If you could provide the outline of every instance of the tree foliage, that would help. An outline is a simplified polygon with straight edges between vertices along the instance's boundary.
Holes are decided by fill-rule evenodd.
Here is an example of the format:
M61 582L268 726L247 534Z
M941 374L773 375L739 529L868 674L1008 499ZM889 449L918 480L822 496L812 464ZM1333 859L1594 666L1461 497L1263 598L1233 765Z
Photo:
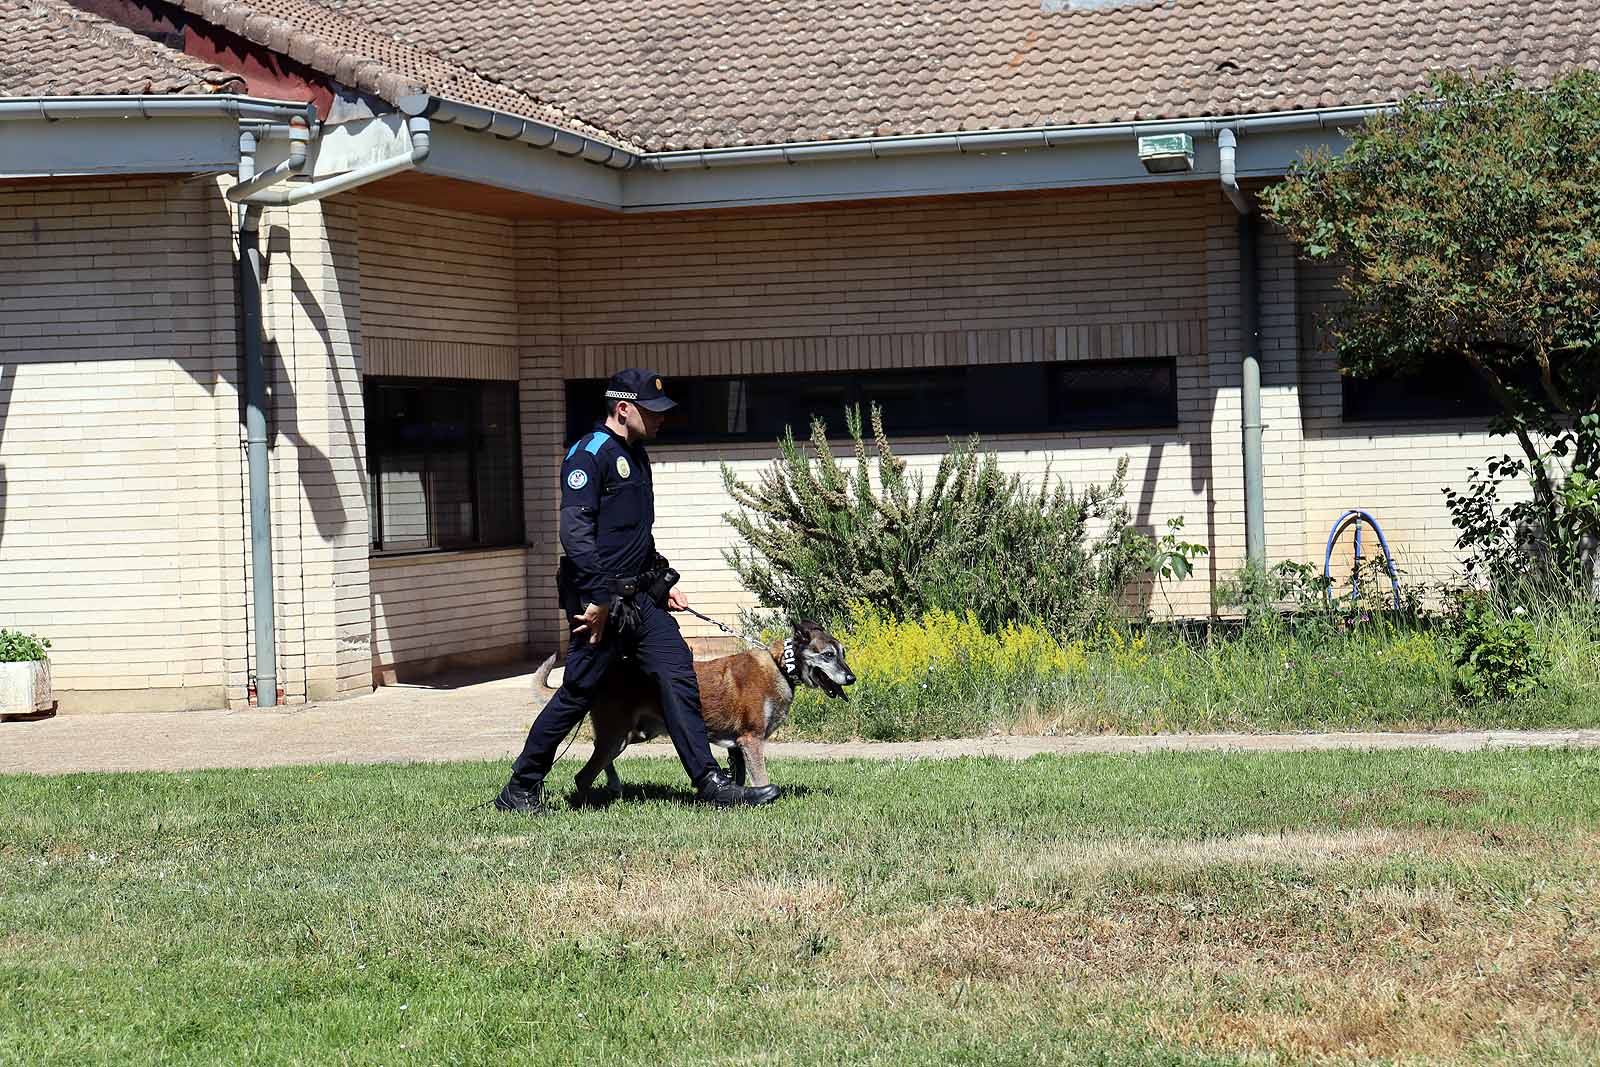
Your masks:
M1347 367L1357 374L1416 368L1432 354L1462 355L1483 376L1514 415L1526 400L1538 400L1566 414L1595 410L1600 393L1600 77L1585 70L1566 77L1547 90L1534 90L1507 72L1481 78L1451 74L1435 77L1432 94L1407 99L1395 114L1378 116L1359 129L1340 156L1324 148L1299 163L1286 180L1265 192L1266 208L1312 259L1335 259L1346 267L1340 283L1349 299L1335 315L1333 334Z

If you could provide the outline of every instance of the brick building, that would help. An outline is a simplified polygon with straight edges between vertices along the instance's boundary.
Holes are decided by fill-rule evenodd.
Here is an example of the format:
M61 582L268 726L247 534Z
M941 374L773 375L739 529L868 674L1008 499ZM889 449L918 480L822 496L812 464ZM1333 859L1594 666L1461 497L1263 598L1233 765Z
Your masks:
M258 174L291 157L291 118L316 105L305 171L274 188L307 191L303 203L266 205L260 223L276 680L285 700L325 699L452 663L517 659L553 647L556 467L609 369L643 364L670 376L693 416L655 449L659 540L702 610L730 615L747 600L720 556L730 541L719 463L753 474L781 424L878 398L902 453L932 463L947 435L979 430L1011 470L1103 481L1126 455L1137 522L1155 531L1176 514L1211 551L1202 574L1177 590L1179 611L1205 613L1213 583L1245 558L1240 209L1301 152L1419 86L1429 68L1513 65L1538 76L1600 59L1596 6L1433 1L1427 30L1401 5L1376 2L989 2L763 5L725 0L653 7L541 0L473 4L474 16L412 0L0 0L0 624L49 635L63 709L238 706L258 672L247 454L238 208L225 197L245 163ZM1455 558L1441 491L1493 451L1482 406L1447 383L1350 387L1317 336L1333 280L1261 223L1257 254L1266 557L1319 560L1329 525L1348 506L1374 510L1412 573L1444 573ZM1141 134L1189 136L1193 166L1154 172L1139 158ZM325 184L382 165L386 176L322 194Z

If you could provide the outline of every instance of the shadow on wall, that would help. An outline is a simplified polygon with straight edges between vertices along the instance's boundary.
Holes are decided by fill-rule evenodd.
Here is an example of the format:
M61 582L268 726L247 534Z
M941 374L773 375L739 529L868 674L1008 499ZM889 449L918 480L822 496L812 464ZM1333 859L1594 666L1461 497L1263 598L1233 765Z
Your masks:
M12 422L3 444L14 486L26 444L19 436L20 416L52 373L116 366L135 382L152 385L178 372L203 391L208 409L231 391L240 404L233 430L226 410L220 422L184 403L170 410L148 411L146 401L97 397L98 419L111 418L108 433L171 425L190 454L209 445L217 450L212 472L223 500L239 493L238 511L217 516L218 535L248 551L247 475L242 447L243 393L242 352L228 341L237 321L237 263L227 241L234 225L233 212L208 184L156 179L123 183L111 194L116 202L138 208L130 222L105 222L40 206L30 242L26 229L12 233L0 254L0 274L55 288L75 288L92 297L58 329L42 336L12 336L0 343L0 428ZM293 352L294 337L284 325L284 351L268 348L269 372L277 389L269 396L269 430L296 446L296 466L274 464L281 482L296 478L319 533L331 541L353 522L334 480L335 464L305 436L305 428L320 437L324 418L343 419L331 434L345 433L353 444L362 427L360 398L345 396L350 368L339 378L329 360L337 333L317 306L317 294L296 271L291 288L312 329L299 321L301 352ZM161 515L179 525L162 528L163 543L149 549L179 559L185 537L210 535L186 529L161 488L142 505L159 505ZM0 469L0 551L20 561L18 506ZM128 259L116 266L94 266L81 257L67 258L63 251L92 237ZM330 373L339 399L303 412L293 386L318 387ZM28 288L0 291L0 318L9 324L28 312ZM147 464L150 452L120 455L113 450L97 461L106 465ZM222 607L235 624L245 618L245 604L233 602ZM60 580L68 586L94 579L63 572ZM80 626L92 620L73 609L69 620ZM108 545L121 537L118 528L103 532ZM198 468L172 472L185 477L203 473ZM71 638L58 650L72 657ZM20 388L17 379L23 366L30 368ZM293 270L287 259L278 261L279 271ZM11 597L7 608L27 608ZM66 493L64 483L47 491Z
M18 368L14 364L0 363L0 456L4 456L4 426ZM5 521L7 501L6 465L0 461L0 545L4 544Z
M294 385L296 379L319 381L325 373L339 399L336 433L345 433L355 457L364 456L364 449L357 440L357 426L364 423L359 406L353 411L336 358L331 327L308 281L294 264L290 232L286 226L270 226L263 260L264 318L271 313L271 282L275 262L281 257L288 270L291 298L317 334L315 352L305 353L295 341L294 323L275 323L263 346L268 368L268 428L273 451L281 438L294 446L297 478L320 537L327 543L345 536L350 520L330 457L302 433L302 417L317 418L316 411L303 413ZM245 398L240 392L242 422ZM335 288L345 291L342 281Z

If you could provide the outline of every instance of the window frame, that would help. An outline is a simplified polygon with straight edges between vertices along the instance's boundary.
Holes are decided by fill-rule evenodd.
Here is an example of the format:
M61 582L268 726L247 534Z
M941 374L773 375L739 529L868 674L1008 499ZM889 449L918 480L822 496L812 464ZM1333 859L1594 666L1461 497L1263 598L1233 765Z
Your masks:
M366 436L366 473L372 487L371 509L374 519L369 536L369 558L394 558L407 556L500 551L528 547L525 511L520 382L510 380L453 378L385 374L365 376L363 384ZM374 447L372 413L381 410L376 400L383 389L419 389L426 398L430 389L447 389L470 393L471 407L467 438L469 497L472 514L472 536L471 543L383 549L383 514L382 451ZM514 498L517 502L515 532L509 539L483 543L482 536L483 517L478 458L483 441L484 395L490 389L504 390L510 395L512 475ZM431 541L434 521L431 499L428 503L427 522ZM424 472L431 451L424 450Z
M1502 408L1463 356L1456 356L1460 366L1446 365L1449 357L1441 357L1440 365L1419 367L1414 374L1406 376L1390 374L1367 377L1347 373L1341 361L1336 364L1339 378L1339 419L1344 425L1423 423L1465 423L1486 425ZM1408 382L1423 382L1450 374L1465 374L1474 387L1460 393L1455 402L1462 406L1461 411L1418 413L1414 410L1392 413L1352 412L1352 395L1364 385L1375 391L1385 387L1406 390ZM1434 403L1446 402L1424 388L1416 390L1416 396L1435 398ZM1482 410L1475 406L1481 400Z
M966 377L992 370L1038 369L1038 387L1045 395L1044 418L1021 419L1000 429L968 409L960 425L935 429L898 430L893 424L894 412L888 411L888 432L899 438L916 438L978 435L985 436L1172 432L1181 426L1177 355L1102 359L1037 361L905 368L870 368L836 371L787 371L740 374L684 375L668 381L668 395L672 395L672 382L726 382L796 378L824 379L845 386L844 406L860 404L865 414L868 398L865 394L874 378L926 379L932 374L956 372ZM1165 366L1171 403L1159 421L1107 426L1079 423L1062 416L1057 405L1059 387L1054 371L1062 367L1078 370ZM567 407L567 440L574 440L590 429L602 409L605 378L569 378L564 381L564 397ZM756 430L739 433L664 433L657 446L768 443L781 431ZM829 415L829 438L843 437L842 411ZM959 394L971 397L976 386L968 379L956 384ZM799 437L809 433L809 423L800 427L789 423Z

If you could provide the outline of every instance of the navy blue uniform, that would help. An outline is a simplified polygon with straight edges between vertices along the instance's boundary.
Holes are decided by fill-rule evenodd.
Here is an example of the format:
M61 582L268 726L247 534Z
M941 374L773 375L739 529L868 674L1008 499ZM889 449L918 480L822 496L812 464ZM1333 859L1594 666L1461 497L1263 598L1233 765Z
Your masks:
M528 789L542 782L551 767L559 744L590 710L594 692L619 656L631 654L640 669L658 685L667 729L687 774L698 785L719 766L711 756L691 653L671 615L642 592L631 597L639 616L637 630L620 637L609 623L598 645L590 642L588 632L571 635L562 687L540 713L512 770L512 784ZM573 445L562 464L561 543L575 571L583 603L611 604L614 579L637 577L655 559L653 482L647 453L600 426Z
M614 576L636 576L648 567L655 557L653 483L648 455L642 445L631 446L601 425L570 447L562 467L561 543L578 574L578 588L587 602L608 605L611 594L609 579Z

